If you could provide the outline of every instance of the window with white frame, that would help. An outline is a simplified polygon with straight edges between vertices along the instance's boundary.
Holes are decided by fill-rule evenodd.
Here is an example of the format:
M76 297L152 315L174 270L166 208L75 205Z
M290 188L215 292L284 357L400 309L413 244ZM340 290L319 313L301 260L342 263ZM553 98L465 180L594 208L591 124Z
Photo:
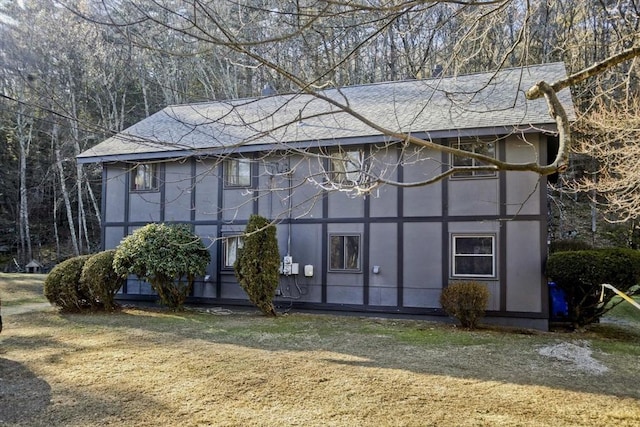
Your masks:
M495 277L495 236L491 235L452 235L452 276L457 277Z
M156 191L158 188L157 181L157 164L151 163L141 163L134 167L131 172L131 191Z
M338 184L349 186L354 186L360 184L364 177L364 153L360 150L341 150L331 154L331 162L330 166L331 170L331 177L332 181Z
M238 251L243 248L244 242L242 236L226 236L223 241L223 257L224 255L223 264L223 268L233 268L238 255Z
M361 271L360 260L360 235L352 234L331 234L329 237L329 259L330 261L329 270L334 271Z
M460 141L452 144L452 147L469 152L495 158L495 143L491 142L477 141ZM487 164L473 158L453 155L451 163L455 167L469 167L482 166ZM477 177L482 177L495 176L495 171L478 170L476 171L470 170L456 172L453 176L454 178Z
M251 186L251 162L249 159L239 158L230 158L224 161L224 169L225 183L227 187L247 187Z

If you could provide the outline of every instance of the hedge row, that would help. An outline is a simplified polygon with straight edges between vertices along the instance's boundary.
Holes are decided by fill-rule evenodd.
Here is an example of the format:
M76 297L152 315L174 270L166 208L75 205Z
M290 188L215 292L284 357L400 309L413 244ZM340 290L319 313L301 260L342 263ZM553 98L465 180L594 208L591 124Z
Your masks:
M115 306L114 297L116 293L124 283L124 279L116 275L112 266L115 250L109 250L93 255L84 255L69 259L55 266L47 276L44 283L44 295L52 304L67 312L76 312L87 308L96 309L113 310Z
M629 294L640 293L636 286L640 281L640 251L629 249L601 249L574 251L568 251L552 253L548 258L546 272L549 279L557 284L565 292L569 308L569 319L576 328L595 322L612 307L609 302L615 294L609 291L602 294L602 284L610 284L620 290Z

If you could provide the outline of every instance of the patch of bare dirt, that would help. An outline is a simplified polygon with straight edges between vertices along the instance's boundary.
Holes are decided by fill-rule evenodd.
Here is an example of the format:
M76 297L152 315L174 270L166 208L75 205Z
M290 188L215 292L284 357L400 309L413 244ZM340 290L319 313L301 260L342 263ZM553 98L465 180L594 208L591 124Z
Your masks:
M567 369L580 371L591 374L598 375L604 374L610 370L593 357L589 342L585 341L577 341L573 342L565 342L543 347L538 350L539 354L555 359L563 363Z

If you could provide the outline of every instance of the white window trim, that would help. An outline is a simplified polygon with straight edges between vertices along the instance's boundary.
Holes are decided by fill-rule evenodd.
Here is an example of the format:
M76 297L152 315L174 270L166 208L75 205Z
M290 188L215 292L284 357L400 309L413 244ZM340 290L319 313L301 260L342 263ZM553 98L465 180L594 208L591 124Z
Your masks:
M496 242L496 234L479 234L457 233L451 235L451 243L450 274L450 278L496 278L497 263ZM456 238L490 238L492 243L492 251L491 255L492 261L492 274L457 274L455 270L456 264L456 256L482 256L486 257L490 254L456 254Z

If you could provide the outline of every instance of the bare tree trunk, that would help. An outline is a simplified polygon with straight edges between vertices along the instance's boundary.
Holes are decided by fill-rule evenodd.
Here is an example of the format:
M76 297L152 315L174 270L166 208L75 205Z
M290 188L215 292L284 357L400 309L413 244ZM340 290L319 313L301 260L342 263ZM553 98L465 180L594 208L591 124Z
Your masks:
M76 162L76 175L77 209L78 231L78 249L81 254L83 251L83 239L88 251L90 250L90 244L86 221L86 216L83 198L83 186L85 179L84 180L82 165ZM70 119L69 122L74 149L74 155L78 155L81 152L79 143L80 135L78 127L78 120L74 119ZM71 104L73 116L77 118L77 106L74 94L71 94Z
M32 136L32 123L27 123L24 115L20 112L17 117L19 146L20 146L20 165L19 169L20 183L19 191L20 195L19 202L19 224L20 246L20 259L23 264L27 264L32 257L32 253L29 218L28 211L28 201L26 175L27 171L27 167L26 160L29 154L29 149Z
M58 169L60 180L60 186L66 209L67 217L74 253L76 256L80 255L80 251L77 237L74 225L71 203L65 182L64 171L62 160L59 147L57 143L57 124L54 124L53 136L55 144L55 150L56 164Z
M99 228L103 227L102 226L101 217L101 212L94 194L89 182L87 182L86 185L87 192L90 200L92 204L96 218L97 219ZM85 178L86 180L86 175Z

